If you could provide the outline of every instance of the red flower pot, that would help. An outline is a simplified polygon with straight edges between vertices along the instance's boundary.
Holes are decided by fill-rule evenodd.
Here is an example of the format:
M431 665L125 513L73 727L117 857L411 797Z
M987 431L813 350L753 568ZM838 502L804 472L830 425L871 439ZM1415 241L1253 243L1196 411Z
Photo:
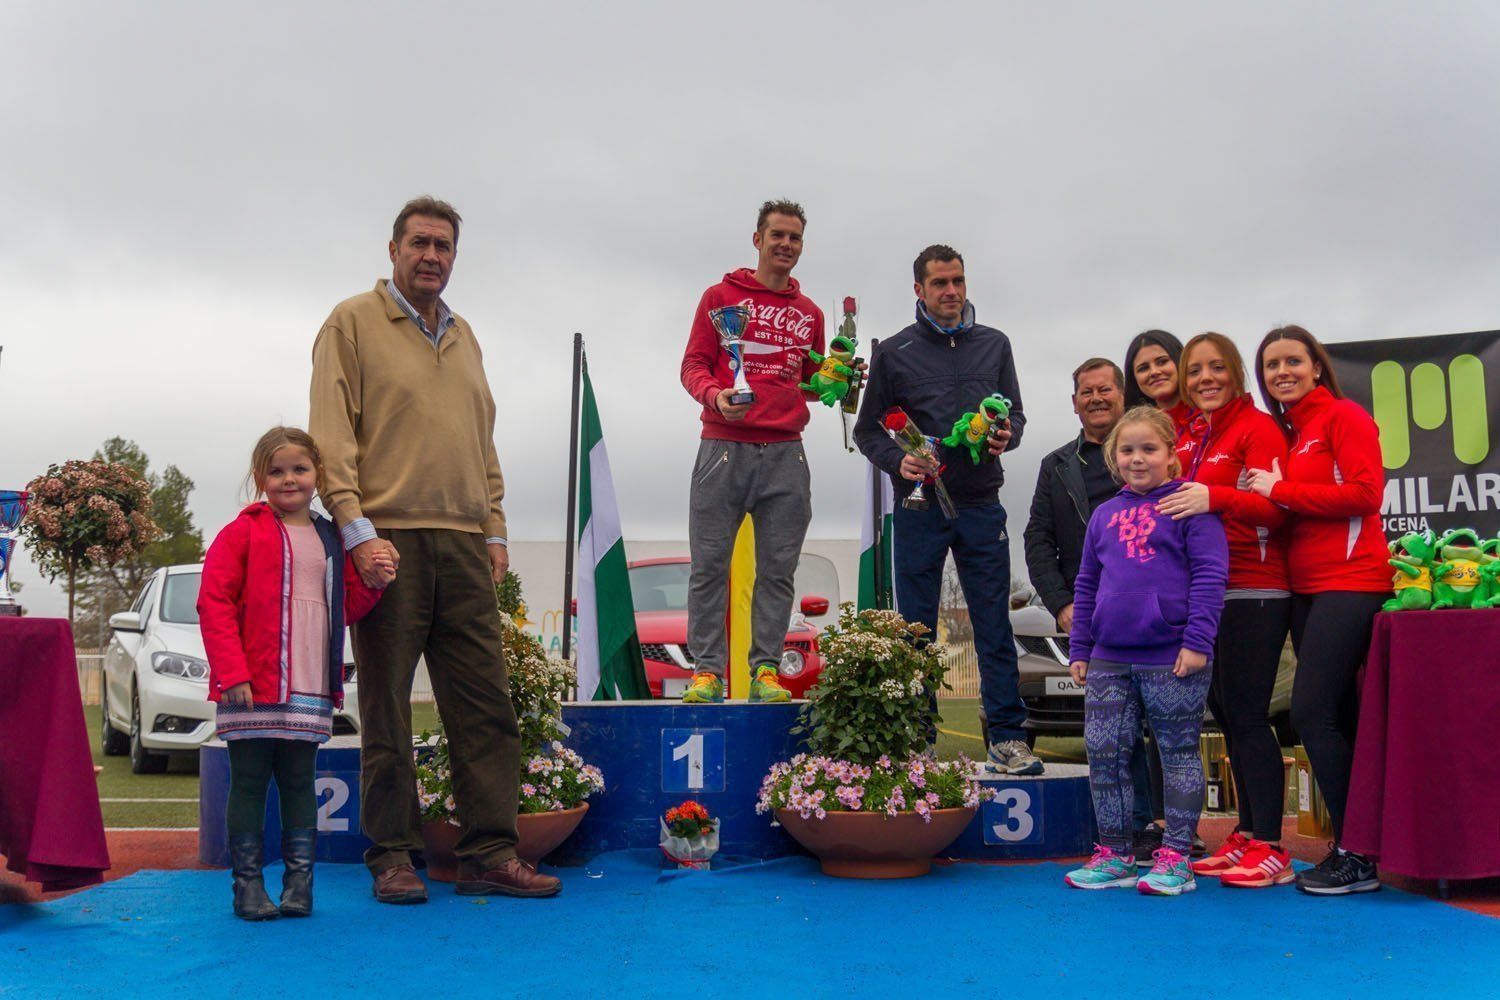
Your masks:
M517 818L518 840L516 851L522 859L534 865L562 843L576 828L589 808L586 802L572 809L548 812L520 814ZM454 852L461 830L452 822L429 821L422 824L422 832L428 879L441 882L455 882L458 877L458 862Z
M838 877L877 879L908 878L927 874L931 867L931 859L961 835L976 813L975 807L932 810L929 822L914 812L903 812L891 817L881 812L827 812L823 819L812 817L804 819L795 810L781 809L776 811L776 818L792 837L819 859L823 873Z

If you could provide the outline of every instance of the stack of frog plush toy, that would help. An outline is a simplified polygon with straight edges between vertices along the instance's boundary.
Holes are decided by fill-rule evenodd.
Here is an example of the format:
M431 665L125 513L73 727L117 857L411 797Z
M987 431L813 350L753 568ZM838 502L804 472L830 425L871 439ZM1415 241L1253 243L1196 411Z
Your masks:
M1383 605L1383 610L1393 610L1500 607L1500 538L1481 541L1476 531L1464 528L1450 531L1439 539L1430 531L1407 534L1390 544L1391 564L1396 570L1393 580L1395 595Z

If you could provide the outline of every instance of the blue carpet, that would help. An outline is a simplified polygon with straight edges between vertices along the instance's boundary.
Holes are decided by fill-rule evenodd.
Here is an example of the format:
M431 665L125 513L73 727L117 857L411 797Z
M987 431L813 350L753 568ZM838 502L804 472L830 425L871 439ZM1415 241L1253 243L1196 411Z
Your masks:
M1060 865L943 867L924 879L860 883L824 877L810 860L795 858L704 873L662 872L655 852L618 852L561 872L566 888L558 899L535 901L459 898L437 885L427 906L391 907L374 904L361 866L319 865L315 916L254 926L232 919L225 872L144 872L46 905L0 907L0 997L169 996L403 997L536 996L714 997L901 996L1184 997L1289 997L1500 996L1500 922L1390 889L1353 898L1315 899L1291 890L1234 891L1206 879L1196 894L1173 899L1143 897L1132 891L1082 892L1065 888ZM267 883L279 886L279 866L272 866Z

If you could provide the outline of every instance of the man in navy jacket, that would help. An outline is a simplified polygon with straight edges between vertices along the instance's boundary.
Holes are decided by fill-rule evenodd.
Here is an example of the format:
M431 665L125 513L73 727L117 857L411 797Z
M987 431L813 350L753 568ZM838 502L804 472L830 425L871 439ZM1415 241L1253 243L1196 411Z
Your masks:
M948 520L933 496L928 510L913 510L898 504L893 514L895 597L902 615L935 631L944 563L951 549L969 610L979 662L982 702L988 726L989 759L994 769L1013 774L1040 774L1044 765L1029 749L1025 737L1026 708L1019 693L1015 644L1009 620L1010 558L1005 512L997 496L1004 477L999 455L1019 445L1025 421L1009 339L1001 331L974 323L974 307L967 300L963 259L953 248L936 244L923 250L914 263L917 321L875 348L854 435L862 454L892 478L898 502L908 496L919 480L937 471L903 452L884 430L882 418L890 407L900 406L926 436L945 438L963 414L977 410L980 400L997 392L1011 400L1009 419L993 426L984 462L973 464L967 449L937 449L943 465L941 477L957 509L957 519Z

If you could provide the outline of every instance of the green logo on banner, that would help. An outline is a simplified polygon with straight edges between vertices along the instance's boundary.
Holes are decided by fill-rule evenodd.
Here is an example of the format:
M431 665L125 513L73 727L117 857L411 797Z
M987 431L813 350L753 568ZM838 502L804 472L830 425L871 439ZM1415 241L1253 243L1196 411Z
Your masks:
M1394 360L1377 363L1371 373L1373 414L1378 425L1384 464L1388 469L1401 469L1411 458L1411 424L1428 431L1440 429L1446 421L1451 427L1454 458L1467 465L1478 465L1488 456L1490 448L1483 364L1477 356L1466 354L1451 359L1446 375L1439 365L1426 361L1412 368L1409 379L1403 366Z

